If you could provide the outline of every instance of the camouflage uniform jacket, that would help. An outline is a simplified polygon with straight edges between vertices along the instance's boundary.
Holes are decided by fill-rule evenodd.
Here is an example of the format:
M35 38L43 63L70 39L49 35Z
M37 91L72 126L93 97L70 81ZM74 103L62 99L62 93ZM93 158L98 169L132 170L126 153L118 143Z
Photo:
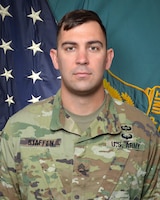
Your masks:
M149 118L135 108L113 99L107 94L107 100L104 108L86 131L81 133L79 129L70 116L66 114L61 104L60 91L56 96L28 106L10 118L2 133L1 140L0 167L0 199L11 200L94 200L160 200L160 182L158 182L158 173L160 160L159 137L154 126Z

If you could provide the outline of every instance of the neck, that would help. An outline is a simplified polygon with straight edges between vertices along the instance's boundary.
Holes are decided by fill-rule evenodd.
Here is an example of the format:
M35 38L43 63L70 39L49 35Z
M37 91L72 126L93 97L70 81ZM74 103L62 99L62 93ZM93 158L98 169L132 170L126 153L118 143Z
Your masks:
M104 89L103 88L97 92L93 93L94 94L84 95L76 95L72 93L66 92L65 93L62 89L61 91L61 94L63 106L65 109L77 115L88 115L96 111L103 103L105 95L104 93Z

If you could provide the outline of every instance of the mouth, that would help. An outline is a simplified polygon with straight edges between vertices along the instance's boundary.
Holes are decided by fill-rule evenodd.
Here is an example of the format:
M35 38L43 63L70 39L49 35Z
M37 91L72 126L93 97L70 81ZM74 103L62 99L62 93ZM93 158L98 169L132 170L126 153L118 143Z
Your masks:
M73 74L75 75L73 76L76 76L78 78L86 78L90 76L92 74L88 72L77 72Z

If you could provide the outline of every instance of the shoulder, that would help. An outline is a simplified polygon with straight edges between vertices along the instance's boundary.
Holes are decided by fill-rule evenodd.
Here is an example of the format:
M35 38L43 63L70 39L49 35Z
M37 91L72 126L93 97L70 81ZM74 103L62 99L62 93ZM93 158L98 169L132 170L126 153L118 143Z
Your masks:
M43 112L50 112L52 110L54 99L54 97L53 96L48 98L35 103L30 104L25 107L13 115L9 120L14 120L24 118L24 116L39 115L37 114L42 115Z
M7 133L8 134L15 135L13 134L19 135L22 130L27 130L32 127L32 129L46 128L48 129L50 122L52 114L53 107L54 97L51 97L40 101L36 103L30 104L19 111L9 118L8 123L7 121L5 128L4 126L3 132Z

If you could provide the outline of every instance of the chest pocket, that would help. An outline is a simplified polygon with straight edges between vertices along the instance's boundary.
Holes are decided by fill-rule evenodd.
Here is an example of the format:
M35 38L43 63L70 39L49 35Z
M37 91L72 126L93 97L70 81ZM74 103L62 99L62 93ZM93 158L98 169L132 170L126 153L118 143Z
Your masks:
M22 189L24 194L25 192L27 196L26 199L35 199L52 200L56 199L57 200L65 199L62 192L63 190L63 186L60 177L59 173L57 171L55 161L51 154L50 149L51 148L35 147L21 147L22 165L22 174L21 176L23 185L21 189Z
M140 196L141 192L141 185L143 182L144 174L145 176L146 165L144 161L145 153L143 145L137 145L139 144L137 140L132 140L129 142L124 142L120 136L113 137L107 136L100 136L92 139L92 143L90 139L90 141L84 143L82 142L77 145L75 159L76 161L74 165L74 178L75 182L73 186L78 189L76 190L80 197L81 193L86 197L83 199L89 199L90 195L94 198L109 199L120 200L124 199L129 200L131 195Z

